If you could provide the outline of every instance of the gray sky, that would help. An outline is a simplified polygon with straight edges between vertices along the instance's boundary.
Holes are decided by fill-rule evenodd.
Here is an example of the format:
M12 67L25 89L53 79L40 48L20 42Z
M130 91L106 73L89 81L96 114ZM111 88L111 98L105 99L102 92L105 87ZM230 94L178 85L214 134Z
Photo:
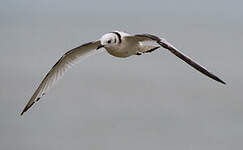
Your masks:
M0 87L0 149L8 150L17 149L21 150L62 149L122 150L127 149L139 150L156 149L181 150L196 149L219 150L238 149L242 148L243 130L243 104L242 97L243 75L242 66L243 16L242 1L211 0L197 1L188 0L180 1L125 1L72 1L49 0L35 1L27 0L21 1L7 0L0 3L0 66L1 70ZM220 84L199 73L164 49L160 49L148 55L135 56L124 59L116 58L105 53L91 57L71 69L45 97L31 108L23 117L18 116L42 79L52 66L66 51L83 43L98 39L102 34L114 30L119 30L131 33L151 33L165 38L183 52L188 55L227 82L226 86Z

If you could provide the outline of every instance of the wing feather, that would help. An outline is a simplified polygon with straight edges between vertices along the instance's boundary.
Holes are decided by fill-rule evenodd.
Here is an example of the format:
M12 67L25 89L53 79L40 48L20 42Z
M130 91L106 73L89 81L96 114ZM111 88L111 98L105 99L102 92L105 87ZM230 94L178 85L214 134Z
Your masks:
M21 115L25 112L36 102L43 96L44 96L47 91L55 84L57 80L61 78L68 69L70 68L80 60L91 55L95 53L97 53L96 49L99 45L100 47L100 41L94 41L96 42L91 42L84 44L69 51L64 54L56 63L47 74L29 101L22 112Z
M193 60L189 57L184 54L177 49L171 44L166 40L150 34L139 34L132 36L128 36L127 39L129 40L133 40L133 42L153 41L157 42L159 45L168 50L175 55L197 70L207 76L223 84L227 84L225 82L212 73L210 72L205 68L195 61Z

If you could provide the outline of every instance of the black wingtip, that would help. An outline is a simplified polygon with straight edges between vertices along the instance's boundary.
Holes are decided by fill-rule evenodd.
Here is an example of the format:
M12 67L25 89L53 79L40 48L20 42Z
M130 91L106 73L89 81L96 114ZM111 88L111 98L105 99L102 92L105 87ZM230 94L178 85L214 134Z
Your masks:
M27 111L29 107L26 106L22 112L21 112L20 116L21 116Z
M22 116L23 115L25 111L21 111L23 112L19 115Z
M225 82L215 75L207 71L206 73L202 72L203 73L212 79L214 79L214 80L219 82L225 85L226 85L226 82Z
M216 81L217 81L225 85L227 85L225 84L227 83L222 80L218 78Z
M21 112L20 116L21 116L29 109L25 107L23 111Z
M206 75L212 79L221 83L225 85L226 85L226 82L225 82L218 77L211 73L206 74L204 73Z
M226 82L225 82L221 80L221 83L225 85L226 85Z
M20 113L21 117L31 106L35 103L35 101L30 104L28 103L25 107L21 114ZM37 98L38 101L40 98Z

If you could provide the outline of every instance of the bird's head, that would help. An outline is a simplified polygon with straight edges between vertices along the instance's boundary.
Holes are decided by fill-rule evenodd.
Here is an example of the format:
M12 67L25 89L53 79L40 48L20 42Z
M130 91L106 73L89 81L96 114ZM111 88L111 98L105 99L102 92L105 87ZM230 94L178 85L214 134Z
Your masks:
M108 33L102 36L100 39L101 45L96 49L99 49L103 47L107 48L117 45L119 42L119 40L116 34L112 32L113 33Z

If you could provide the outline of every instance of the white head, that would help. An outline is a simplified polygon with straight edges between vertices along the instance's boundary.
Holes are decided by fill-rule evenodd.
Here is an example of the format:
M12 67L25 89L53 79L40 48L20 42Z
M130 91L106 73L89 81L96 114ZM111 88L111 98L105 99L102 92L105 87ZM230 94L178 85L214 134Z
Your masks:
M114 46L116 46L116 45L121 43L121 35L117 32L110 32L112 33L108 33L104 35L100 38L101 44L97 49L104 47L107 48Z

